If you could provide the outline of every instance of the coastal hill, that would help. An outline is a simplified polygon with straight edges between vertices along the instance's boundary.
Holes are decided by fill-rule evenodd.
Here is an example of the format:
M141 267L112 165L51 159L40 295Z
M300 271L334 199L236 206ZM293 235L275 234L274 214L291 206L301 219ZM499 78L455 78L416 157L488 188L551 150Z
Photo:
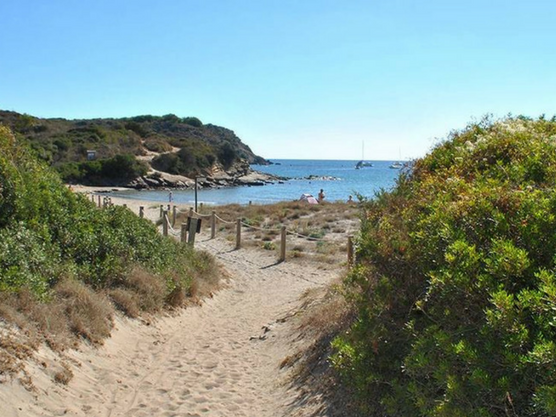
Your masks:
M251 149L238 138L232 130L211 124L204 124L196 117L181 118L173 114L161 116L145 115L120 119L109 118L70 120L59 118L45 119L10 111L0 111L0 123L10 128L20 140L26 142L37 152L37 156L55 168L66 182L93 185L110 185L130 186L138 188L175 187L186 188L192 184L192 177L205 177L204 185L219 186L248 184L255 185L262 184L267 178L253 173L249 164L268 164L265 159L254 154Z

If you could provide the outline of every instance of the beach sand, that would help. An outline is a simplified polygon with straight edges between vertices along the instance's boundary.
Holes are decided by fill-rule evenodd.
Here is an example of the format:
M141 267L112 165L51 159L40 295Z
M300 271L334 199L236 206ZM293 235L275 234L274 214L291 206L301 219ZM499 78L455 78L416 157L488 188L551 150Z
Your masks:
M157 221L160 217L160 208L161 204L165 209L170 204L177 207L178 210L187 211L192 206L189 204L179 204L166 202L164 203L153 201L132 199L117 197L107 194L105 194L111 191L122 190L127 190L126 188L110 187L92 187L80 185L76 185L71 187L74 192L85 194L90 200L93 195L95 204L98 204L98 196L101 196L101 205L104 196L110 197L112 204L121 206L125 205L134 213L139 214L140 207L144 207L144 217L152 221Z
M225 272L223 288L197 306L188 307L173 315L135 320L118 317L113 334L100 349L84 345L58 356L44 347L26 367L34 388L26 389L18 378L0 385L0 415L4 417L27 416L169 416L329 416L321 397L300 398L300 391L292 385L292 370L281 366L284 360L297 352L299 345L311 343L299 339L297 318L302 307L302 296L311 290L324 288L343 272L340 266L324 269L292 262L277 263L274 253L254 248L234 250L231 242L221 237L212 240L200 236L195 246L214 255ZM158 219L159 207L150 202L112 198L113 204L125 204L136 213L143 204L149 218ZM66 385L54 382L54 375L64 369L74 375ZM99 191L77 189L81 192Z

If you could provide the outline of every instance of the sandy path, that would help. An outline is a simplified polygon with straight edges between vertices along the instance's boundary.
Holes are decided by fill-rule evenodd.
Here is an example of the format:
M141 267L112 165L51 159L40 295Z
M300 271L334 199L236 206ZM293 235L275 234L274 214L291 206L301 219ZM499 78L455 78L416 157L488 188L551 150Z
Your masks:
M189 307L176 316L161 318L147 326L131 320L118 319L117 329L104 347L97 349L85 348L69 353L66 361L75 375L67 386L52 383L45 370L31 372L38 391L35 397L14 383L0 385L0 416L99 416L106 417L129 416L287 416L290 412L286 406L295 400L283 384L285 375L279 368L280 362L289 354L288 335L293 324L288 320L300 307L300 297L306 289L324 286L336 273L319 271L289 263L275 264L274 254L252 249L232 250L232 245L222 240L200 240L196 245L214 254L231 276L229 283L212 298L205 301L201 307Z

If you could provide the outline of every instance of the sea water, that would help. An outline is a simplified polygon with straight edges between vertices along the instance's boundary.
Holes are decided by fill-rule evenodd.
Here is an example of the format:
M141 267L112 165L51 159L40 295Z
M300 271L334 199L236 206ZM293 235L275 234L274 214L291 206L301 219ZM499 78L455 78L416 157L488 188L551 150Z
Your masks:
M370 161L374 166L355 169L356 161L328 160L278 160L271 160L274 164L266 166L252 166L254 170L290 179L262 186L244 186L223 188L217 189L213 188L199 189L197 193L198 203L213 205L219 205L232 203L245 204L251 202L255 204L269 204L284 201L298 200L302 194L310 194L316 197L321 189L324 191L326 201L346 201L351 194L355 200L356 194L371 198L381 189L390 190L394 185L401 170L389 168L393 161ZM114 196L163 202L169 202L169 192L163 190L143 191L131 190L127 191L111 192ZM173 203L194 204L195 200L194 190L172 190Z

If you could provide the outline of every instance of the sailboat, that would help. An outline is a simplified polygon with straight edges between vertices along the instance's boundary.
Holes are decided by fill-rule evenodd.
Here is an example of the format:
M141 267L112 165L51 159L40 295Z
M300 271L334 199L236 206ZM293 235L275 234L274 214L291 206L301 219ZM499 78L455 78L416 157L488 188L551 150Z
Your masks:
M404 166L401 162L397 161L395 162L394 162L388 167L391 169L400 169L404 167ZM401 160L401 148L399 151L399 156Z
M362 160L361 160L356 164L355 169L360 169L366 167L372 167L373 165L373 164L364 160L364 141L362 144Z

